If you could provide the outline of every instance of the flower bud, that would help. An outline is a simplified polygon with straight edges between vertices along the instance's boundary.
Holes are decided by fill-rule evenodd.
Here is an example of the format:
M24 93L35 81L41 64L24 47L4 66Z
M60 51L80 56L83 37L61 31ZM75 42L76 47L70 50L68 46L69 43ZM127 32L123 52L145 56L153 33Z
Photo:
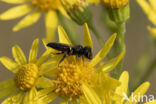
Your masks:
M104 6L105 6L111 20L117 23L121 23L125 22L129 19L130 13L129 4L129 0L103 0Z
M61 2L64 8L73 21L75 21L77 24L82 25L86 22L90 21L92 16L91 15L91 14L88 8L88 4L87 4L86 0L61 0Z

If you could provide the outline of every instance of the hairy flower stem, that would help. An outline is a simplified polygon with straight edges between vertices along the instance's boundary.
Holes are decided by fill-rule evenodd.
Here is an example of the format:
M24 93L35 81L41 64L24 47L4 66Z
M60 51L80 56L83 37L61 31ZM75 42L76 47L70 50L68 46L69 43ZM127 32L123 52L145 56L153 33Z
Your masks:
M102 37L100 35L95 27L96 26L92 26L94 25L90 22L88 24L89 27L92 31L97 39L101 45L102 47L104 45L104 41Z
M117 42L115 43L118 43L114 45L116 45L114 50L115 52L114 53L118 54L124 51L126 51L125 38L125 22L121 23L117 23L118 29L117 28L118 32L117 30L118 37L117 38ZM124 57L119 63L116 69L115 71L114 69L113 76L118 79L121 73L123 66L124 62L123 59L124 61Z

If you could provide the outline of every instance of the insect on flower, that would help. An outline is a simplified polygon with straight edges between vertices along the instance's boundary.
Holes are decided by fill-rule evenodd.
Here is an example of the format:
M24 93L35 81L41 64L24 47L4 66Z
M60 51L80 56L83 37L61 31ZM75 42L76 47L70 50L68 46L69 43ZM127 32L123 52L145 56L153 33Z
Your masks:
M59 53L55 53L58 54L64 54L63 58L61 59L59 63L61 63L66 57L67 56L76 55L78 57L83 57L84 56L89 59L92 59L92 53L91 48L87 46L83 47L82 45L77 45L73 46L66 44L59 43L53 42L49 43L48 42L47 46L59 51L62 51Z

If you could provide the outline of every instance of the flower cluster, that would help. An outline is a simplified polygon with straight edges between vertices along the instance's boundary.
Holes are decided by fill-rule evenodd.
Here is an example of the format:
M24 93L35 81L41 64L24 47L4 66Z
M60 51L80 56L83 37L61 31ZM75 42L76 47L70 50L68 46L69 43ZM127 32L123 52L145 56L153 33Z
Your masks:
M14 74L14 76L4 81L0 82L0 99L4 99L1 104L48 104L59 98L61 99L60 104L136 104L146 92L150 86L150 82L145 82L139 86L133 93L137 100L133 101L133 96L128 96L129 86L128 84L129 80L129 75L127 71L122 72L125 53L126 53L125 34L125 25L130 16L129 0L100 0L76 0L0 0L3 2L13 4L19 4L19 5L10 9L5 12L0 14L0 20L7 20L14 19L25 16L13 29L13 31L17 31L23 28L25 28L37 22L41 16L41 14L45 14L45 20L46 36L42 40L45 49L42 55L38 57L39 40L38 38L33 41L29 54L28 61L21 48L17 45L12 47L12 53L14 60L5 56L0 57L0 63L6 67L10 71ZM98 4L103 3L103 11L107 14L107 21L110 25L105 26L113 33L105 43L103 37L98 32L92 22L92 12L89 5ZM83 25L83 43L77 43L73 38L73 34L69 31L75 29L72 25L73 20L78 25ZM155 8L152 4L156 3L154 0L150 0L152 6L151 7L143 0L138 1L141 5L153 23L155 22L154 17L156 15ZM96 48L93 44L89 29L91 30L101 45L101 49L97 54L93 54ZM154 35L156 34L156 29L149 27L150 32ZM147 102L144 104L155 104L156 100L152 99L152 102ZM58 37L58 41L56 40L55 33ZM56 32L58 26L58 34ZM123 99L127 95L127 99ZM58 25L58 24L63 25L63 27ZM70 24L66 23L68 20ZM74 32L76 35L76 30Z

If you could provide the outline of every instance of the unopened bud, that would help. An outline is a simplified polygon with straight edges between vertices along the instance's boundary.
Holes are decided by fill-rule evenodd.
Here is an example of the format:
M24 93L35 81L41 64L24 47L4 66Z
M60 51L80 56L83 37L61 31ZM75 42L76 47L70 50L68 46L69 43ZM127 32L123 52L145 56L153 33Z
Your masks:
M73 21L75 21L77 24L82 25L86 22L90 21L92 16L91 15L91 14L88 8L88 4L87 4L86 0L61 0L61 2L64 8Z
M111 20L117 23L121 23L125 22L129 19L130 15L129 2L129 0L103 0L104 6L105 6Z

